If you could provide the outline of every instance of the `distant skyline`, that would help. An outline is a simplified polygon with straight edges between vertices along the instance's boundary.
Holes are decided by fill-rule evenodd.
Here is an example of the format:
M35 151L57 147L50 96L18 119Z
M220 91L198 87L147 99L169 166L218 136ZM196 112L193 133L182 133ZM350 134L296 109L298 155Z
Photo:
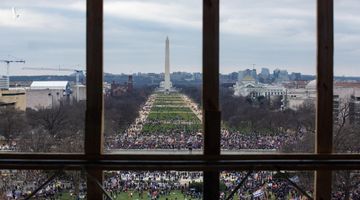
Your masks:
M186 0L179 1L157 0L104 0L104 62L105 72L117 74L124 73L150 72L161 73L164 68L164 55L165 39L168 34L170 40L171 72L177 71L200 72L202 59L202 1ZM227 0L221 1L220 38L220 59L221 73L227 73L234 72L255 66L259 71L261 67L268 67L271 71L276 68L285 69L289 72L300 72L304 74L315 74L316 58L315 10L316 6L314 0L256 0ZM11 64L11 75L21 75L68 74L63 72L37 71L22 70L22 67L55 67L72 68L85 65L85 0L64 0L60 1L46 0L0 0L0 59L7 59L7 54L26 60L26 64ZM360 13L360 0L336 0L335 5L335 76L360 76ZM0 63L0 75L5 74L5 63Z

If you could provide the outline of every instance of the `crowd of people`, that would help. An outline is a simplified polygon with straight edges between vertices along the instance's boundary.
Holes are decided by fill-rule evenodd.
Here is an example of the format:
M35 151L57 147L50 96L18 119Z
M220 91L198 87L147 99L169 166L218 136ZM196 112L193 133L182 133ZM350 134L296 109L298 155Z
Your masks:
M202 191L197 187L191 187L195 181L201 185L202 179L202 173L200 172L159 171L152 172L146 171L141 172L123 171L118 171L114 172L105 172L104 189L115 199L125 192L129 198L146 199L154 200L166 196L175 191L182 195L184 197L177 200L186 199L202 199ZM9 200L23 199L29 196L31 192L35 191L40 185L46 181L49 176L43 171L9 171L1 170L0 195L0 199ZM34 197L36 199L50 200L61 199L65 197L75 199L86 199L86 186L85 179L80 179L76 182L71 176L61 176L53 180L37 192ZM75 183L78 183L79 189L78 193L75 197Z
M174 130L169 133L163 133L149 134L151 133L143 134L138 134L133 136L125 135L120 136L114 139L112 148L117 149L134 149L141 150L146 149L179 150L183 150L202 149L202 135L195 132L186 133L182 130Z
M182 199L201 199L203 193L197 189L191 187L191 183L196 182L202 182L202 172L182 172L176 171L154 172L145 171L143 172L133 172L129 171L123 172L116 171L118 172L111 172L106 175L106 180L104 184L106 191L108 191L111 196L115 198L121 194L119 193L127 193L130 198L145 199L149 199L153 200L158 199L161 197L168 196L172 192L176 191L180 192L183 197Z
M0 199L8 200L12 200L23 199L27 197L34 191L38 188L49 178L47 173L42 171L34 170L30 171L16 170L0 170L1 179L0 186ZM50 200L61 199L62 195L66 194L67 192L70 196L74 195L74 180L71 179L71 177L57 177L48 184L42 188L35 194L34 198L37 199ZM79 190L78 199L81 199L85 198L85 194L86 188L84 181L79 181Z
M16 149L16 143L12 142L8 143L6 143L0 144L0 151L15 151Z
M223 129L221 133L221 148L227 150L250 149L256 149L275 150L279 150L283 145L293 141L296 139L295 136L285 133L274 135L267 135L255 133L249 133L245 134L239 131L231 131Z
M113 149L157 149L170 150L177 149L181 150L196 149L202 149L203 141L203 137L201 133L197 132L186 132L186 133L182 130L177 130L167 133L154 133L140 134L132 136L127 135L123 135L115 138L111 147ZM256 135L246 134L242 134L238 132L233 132L235 133L222 134L221 142L221 146L223 150L244 150L248 149L253 150L272 150L277 151L285 144L293 141L294 137L288 135L270 136Z
M182 129L176 129L169 132L168 131L153 133L126 134L119 135L113 139L109 149L148 149L177 150L202 149L203 145L203 133L196 131L185 131ZM290 134L268 135L258 134L254 133L250 134L244 134L238 131L233 132L225 129L221 130L221 148L224 150L236 151L247 150L264 150L279 151L284 144L289 144L299 138Z
M236 193L237 198L247 200L276 199L306 200L309 199L308 198L285 180L281 179L275 177L276 172L263 171L252 173L246 180L242 186ZM243 172L223 172L220 177L221 181L225 186L225 190L221 194L221 199L225 199L234 189L241 181L247 174ZM307 188L303 188L304 191L312 197L313 189L309 184ZM291 177L294 182L300 182L299 176L295 175Z
M349 192L349 199L355 200L360 199L360 187L355 187L354 189ZM332 195L332 199L335 200L341 200L345 199L346 194L345 193L344 191L340 190L333 192ZM360 184L360 180L359 179L359 183L356 184Z

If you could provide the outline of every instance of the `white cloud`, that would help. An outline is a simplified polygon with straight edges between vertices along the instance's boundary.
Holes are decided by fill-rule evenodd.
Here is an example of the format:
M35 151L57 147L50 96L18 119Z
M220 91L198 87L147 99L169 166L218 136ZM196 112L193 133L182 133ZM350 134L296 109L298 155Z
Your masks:
M7 28L26 28L40 31L49 30L65 30L71 27L77 27L76 21L61 15L57 14L40 13L30 9L19 9L19 18L14 17L12 11L8 9L0 9L0 27Z
M53 8L67 10L81 10L85 11L86 0L1 0L0 5L0 7L7 8L17 7L20 8Z
M202 8L200 3L195 4L188 0L180 3L180 1L176 2L174 1L165 3L161 3L154 1L105 1L104 10L105 16L130 20L136 20L145 22L158 23L170 27L201 28L201 18Z
M290 37L296 35L310 35L305 33L310 32L314 33L315 25L314 27L315 13L315 6L313 1L293 1L293 4L288 4L287 1L282 0L282 1L277 0L271 1L257 1L257 2L245 0L239 1L233 1L222 1L221 8L221 31L225 33L246 36L250 36L264 38L275 38ZM311 41L310 37L308 40Z

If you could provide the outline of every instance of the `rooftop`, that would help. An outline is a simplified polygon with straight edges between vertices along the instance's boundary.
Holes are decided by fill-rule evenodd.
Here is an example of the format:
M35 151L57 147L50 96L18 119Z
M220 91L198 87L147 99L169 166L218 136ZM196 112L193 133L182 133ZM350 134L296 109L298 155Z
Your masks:
M68 81L33 81L31 85L30 84L30 89L61 89L65 90L69 84Z

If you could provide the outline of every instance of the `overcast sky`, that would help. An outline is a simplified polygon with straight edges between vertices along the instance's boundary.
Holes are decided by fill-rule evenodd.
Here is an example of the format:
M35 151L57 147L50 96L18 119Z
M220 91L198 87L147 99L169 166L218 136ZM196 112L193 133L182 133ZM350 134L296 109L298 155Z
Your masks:
M104 61L105 71L112 73L162 72L164 67L164 52L166 35L170 37L171 71L186 71L190 72L201 71L202 41L202 0L105 0L104 33ZM221 72L226 73L241 70L255 66L258 70L262 67L286 69L290 72L301 72L305 74L315 74L316 53L315 26L315 0L221 0L221 37L220 60ZM22 70L22 67L48 67L81 68L85 66L85 0L0 0L0 59L7 59L12 56L26 60L26 64L11 64L11 73L15 75L54 74L65 74L58 72ZM335 0L335 75L353 75L360 76L360 13L360 0ZM0 74L5 74L5 63L0 63Z

